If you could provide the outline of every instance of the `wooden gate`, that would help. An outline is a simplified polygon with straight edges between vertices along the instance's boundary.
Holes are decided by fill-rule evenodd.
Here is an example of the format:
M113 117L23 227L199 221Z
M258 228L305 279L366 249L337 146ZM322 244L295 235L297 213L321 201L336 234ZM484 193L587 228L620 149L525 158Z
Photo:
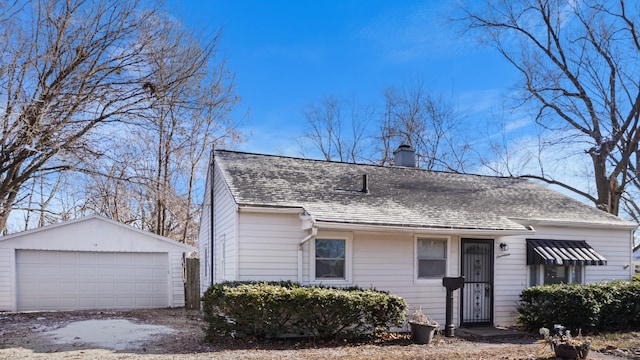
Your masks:
M200 276L199 259L185 258L185 308L188 310L200 310Z

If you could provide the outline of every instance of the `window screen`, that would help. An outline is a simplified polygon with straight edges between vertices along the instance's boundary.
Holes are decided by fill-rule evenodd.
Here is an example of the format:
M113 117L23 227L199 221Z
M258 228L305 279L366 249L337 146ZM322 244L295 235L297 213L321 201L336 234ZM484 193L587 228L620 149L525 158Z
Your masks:
M316 278L335 279L345 279L345 266L346 240L336 239L316 239L315 244L315 274Z
M445 276L446 272L446 263L447 239L423 238L417 240L418 278L441 278Z

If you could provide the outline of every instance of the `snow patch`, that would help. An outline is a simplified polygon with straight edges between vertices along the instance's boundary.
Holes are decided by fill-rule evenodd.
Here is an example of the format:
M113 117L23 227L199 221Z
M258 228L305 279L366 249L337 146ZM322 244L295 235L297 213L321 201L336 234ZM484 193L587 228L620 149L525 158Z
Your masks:
M156 335L173 333L175 330L165 326L153 325L136 324L126 320L89 320L70 323L66 326L53 331L46 333L53 337L52 341L58 344L69 344L77 347L89 344L113 350L122 350L136 348L140 347L144 341L148 340Z

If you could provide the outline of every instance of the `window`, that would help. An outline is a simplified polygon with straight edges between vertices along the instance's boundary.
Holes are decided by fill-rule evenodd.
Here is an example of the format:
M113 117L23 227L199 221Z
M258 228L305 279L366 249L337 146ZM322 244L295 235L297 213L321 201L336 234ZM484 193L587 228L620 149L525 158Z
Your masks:
M564 284L577 283L582 283L582 266L572 266L550 265L536 265L534 266L530 266L530 286L555 284L564 283Z
M446 277L447 259L447 238L418 238L416 247L417 259L417 279L431 279Z
M315 239L315 278L319 280L326 279L331 280L333 279L346 280L346 240L342 239Z

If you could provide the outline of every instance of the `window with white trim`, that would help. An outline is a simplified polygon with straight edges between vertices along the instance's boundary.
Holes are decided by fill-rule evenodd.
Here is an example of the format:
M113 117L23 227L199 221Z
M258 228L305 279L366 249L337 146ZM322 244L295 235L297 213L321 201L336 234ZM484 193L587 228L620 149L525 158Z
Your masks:
M416 240L417 274L417 279L438 279L446 276L447 262L447 238L419 238Z
M326 233L319 236L312 241L310 255L311 264L310 269L311 280L315 282L324 283L340 283L342 284L351 282L351 249L352 237L350 234Z
M532 286L540 285L561 284L582 283L582 278L583 266L578 265L574 266L558 265L530 265L530 274L529 285Z
M316 239L315 244L315 279L337 279L344 280L346 272L346 239Z

